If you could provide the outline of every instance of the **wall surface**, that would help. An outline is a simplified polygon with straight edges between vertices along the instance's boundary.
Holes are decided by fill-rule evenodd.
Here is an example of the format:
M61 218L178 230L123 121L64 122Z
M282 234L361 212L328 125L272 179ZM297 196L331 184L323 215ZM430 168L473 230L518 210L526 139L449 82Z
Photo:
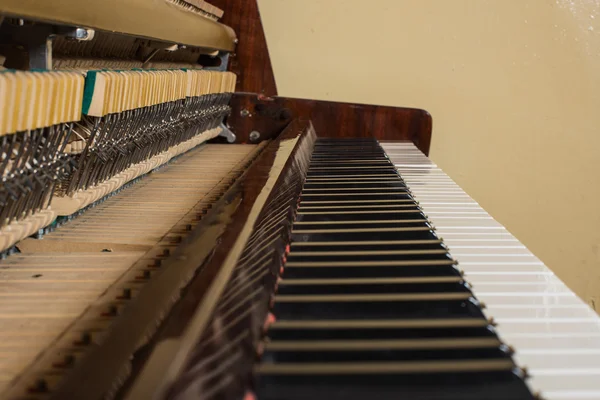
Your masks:
M478 202L547 264L566 283L600 312L600 0L258 0L280 95L288 96L424 108L433 115L434 129L431 157L439 165Z

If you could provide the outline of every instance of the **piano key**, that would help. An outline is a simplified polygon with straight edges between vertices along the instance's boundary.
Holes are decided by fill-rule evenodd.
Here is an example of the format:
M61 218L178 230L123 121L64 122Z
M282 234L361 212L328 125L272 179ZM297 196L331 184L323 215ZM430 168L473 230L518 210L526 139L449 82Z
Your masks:
M441 263L432 263L429 265L408 265L399 267L395 266L374 266L358 267L338 266L298 267L286 265L283 275L285 279L298 278L310 279L311 278L338 278L342 277L357 278L392 277L408 277L431 276L462 276L459 270L453 265L449 265Z
M398 186L405 187L405 183L397 179L383 178L374 178L372 179L366 179L346 180L342 179L338 180L333 179L329 180L310 180L305 183L304 188L336 187L340 186L345 187L365 187L381 185L385 185Z
M480 361L469 360L460 362L456 361L448 362L442 362L438 361L432 362L406 363L389 363L339 364L335 363L319 364L280 364L274 365L264 364L258 367L261 374L284 375L334 375L348 374L352 375L369 374L403 373L412 375L422 373L429 374L439 372L468 372L480 370L485 371L508 371L514 369L514 365L511 360L498 360Z
M414 200L409 197L404 198L406 199L366 199L342 200L329 200L313 201L305 199L304 198L299 207L311 207L314 205L337 205L342 204L338 207L343 207L347 204L351 207L359 207L362 205L366 205L374 207L377 206L381 207L386 206L395 206L408 205L412 207L416 204Z
M443 255L446 259L447 251L444 247L438 246L439 248L435 249L421 250L399 250L401 249L385 250L381 249L375 250L357 250L333 251L332 249L328 249L325 251L294 251L289 254L288 259L289 261L291 257L318 257L322 258L326 256L342 257L347 256L351 257L356 256L420 256Z
M273 312L279 319L309 319L317 318L338 319L359 318L368 314L370 318L381 319L395 318L400 319L458 318L483 318L481 311L477 302L467 293L435 293L431 294L368 295L286 295L276 296Z
M340 321L328 321L333 324L326 329L322 326L315 326L315 321L301 321L308 324L299 326L293 324L286 324L286 321L273 323L268 332L269 342L282 344L288 341L310 341L351 340L369 341L375 346L383 340L423 340L490 339L499 341L493 329L485 321L469 320L436 319L430 321L437 325L429 324L422 320L395 320L396 323L401 322L407 325L385 325L386 320L368 320L367 323L373 323L370 327L363 321L357 321L352 325L340 326ZM375 325L376 321L380 325Z
M341 362L345 363L364 362L391 362L412 361L424 359L447 360L461 360L466 358L471 360L484 359L501 359L510 358L506 348L496 340L484 340L470 339L453 345L454 341L437 339L432 342L436 345L429 347L424 344L413 344L399 341L381 341L377 344L386 347L377 347L372 340L367 340L362 343L349 344L341 341L334 341L316 342L312 341L302 342L286 342L281 347L277 341L265 344L265 352L262 357L263 364L276 363L283 366L288 362L293 362L298 364L309 363L328 363Z
M295 400L310 398L344 400L363 399L372 396L385 400L397 399L400 392L404 397L416 400L434 399L445 400L480 400L484 398L490 400L511 399L515 400L530 399L529 394L519 377L514 373L512 360L481 360L378 363L277 364L261 364L256 371L262 376L257 387L261 399Z
M311 251L316 252L349 251L408 251L431 250L438 250L445 247L439 239L430 239L428 240L408 240L386 241L343 241L331 242L325 241L317 242L313 241L299 242L293 242L290 247L292 251L299 252Z
M299 226L302 229L318 229L322 226L336 226L361 227L363 226L384 227L392 225L405 226L410 226L413 224L417 224L414 226L420 226L427 223L426 219L419 215L414 220L414 216L408 215L409 218L413 217L413 219L386 219L390 217L383 215L385 219L369 220L340 220L339 218L328 220L306 221L300 219L295 222L295 226Z
M292 231L292 242L322 241L338 241L357 240L361 241L367 238L375 241L388 240L396 240L435 239L436 237L428 227L411 227L409 228L374 228L342 229L296 230Z
M296 215L297 219L296 222L307 221L317 221L334 216L342 216L348 220L354 220L358 219L362 220L367 219L374 219L381 220L389 218L392 216L396 217L413 219L418 217L423 219L423 215L420 210L416 209L395 209L363 210L345 210L343 211L339 209L328 211L305 211L305 209L300 209Z
M533 306L525 304L518 304L514 305L495 305L486 307L485 313L493 317L498 321L505 320L509 318L573 318L577 319L590 317L594 317L594 312L587 307L577 304L572 306L566 305L562 305L555 307L549 307L545 305L537 306ZM478 299L483 299L479 295Z
M465 293L470 292L468 287L465 282L453 277L454 281L449 281L448 277L441 277L439 278L433 278L428 282L411 282L409 277L406 282L406 280L392 278L387 280L380 278L377 282L371 283L367 280L354 279L350 282L343 282L343 279L332 280L336 283L328 283L318 282L318 279L295 280L285 279L279 283L278 295L320 294L372 294L415 293L460 292Z
M383 174L371 174L363 175L359 174L349 175L339 175L331 174L333 175L307 176L306 178L306 182L318 182L334 180L335 181L346 180L354 182L357 181L369 181L383 179L397 179L398 175L394 170L394 172L390 171L390 172Z
M426 350L434 349L483 348L496 348L502 346L502 342L498 338L492 337L486 337L482 338L462 338L440 339L393 339L373 341L371 340L307 340L301 341L297 340L277 341L273 341L266 343L265 351L317 351L321 350L326 351L351 351L374 350L384 350L388 349L405 350L423 349Z
M519 245L459 245L455 244L452 248L452 253L457 256L463 256L485 254L491 252L495 254L522 254L527 255L531 254L525 246Z
M516 349L515 360L519 366L527 367L531 377L529 384L534 391L540 391L545 399L554 400L600 399L600 358L597 354L600 350L600 318L516 239L509 232L502 228L495 230L486 225L462 222L455 219L456 206L471 211L485 211L466 194L459 198L464 199L464 204L458 204L456 195L464 192L439 168L423 155L411 144L399 144L383 143L384 148L414 196L450 249L451 255L459 261L459 267L465 271L465 279L471 283L473 292L488 307L483 311L487 317L494 318L500 337ZM445 199L437 196L441 190L453 194Z
M480 283L488 283L497 282L502 279L510 279L510 282L518 284L522 282L530 283L543 282L552 282L554 274L543 271L503 271L501 272L493 270L494 271L471 272L465 273L465 277L473 284L477 285Z

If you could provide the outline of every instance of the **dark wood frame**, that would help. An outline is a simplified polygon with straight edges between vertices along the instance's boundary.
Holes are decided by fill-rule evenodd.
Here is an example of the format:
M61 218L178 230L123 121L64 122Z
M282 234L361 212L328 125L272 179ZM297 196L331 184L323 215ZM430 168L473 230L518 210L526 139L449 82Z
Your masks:
M259 141L274 138L295 118L311 120L318 135L324 137L375 137L381 140L411 140L423 153L428 154L430 148L432 120L428 112L417 109L346 103L282 97L267 98L250 93L235 93L230 103L233 111L227 121L231 129L236 135L239 142L255 143Z
M277 89L259 10L256 0L210 0L211 3L225 11L222 22L236 30L239 40L236 50L230 60L229 69L238 75L237 92L231 102L233 111L227 122L237 136L239 142L255 142L276 137L294 117L311 119L318 135L332 137L373 137L383 140L411 140L425 155L429 153L432 130L432 117L427 111L418 109L346 103L283 97L269 97L277 95Z

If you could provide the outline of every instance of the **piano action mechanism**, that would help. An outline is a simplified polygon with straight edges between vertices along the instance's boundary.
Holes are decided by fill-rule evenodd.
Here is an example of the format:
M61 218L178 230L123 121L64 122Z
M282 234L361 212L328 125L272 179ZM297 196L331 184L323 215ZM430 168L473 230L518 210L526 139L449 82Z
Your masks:
M596 315L523 246L428 159L432 117L424 110L278 97L256 2L251 1L149 0L70 1L7 0L0 3L0 51L4 67L0 74L0 141L2 182L0 197L0 394L7 399L184 399L362 399L371 395L379 399L559 399L600 398L594 372L600 334ZM570 319L585 319L589 335L577 341Z

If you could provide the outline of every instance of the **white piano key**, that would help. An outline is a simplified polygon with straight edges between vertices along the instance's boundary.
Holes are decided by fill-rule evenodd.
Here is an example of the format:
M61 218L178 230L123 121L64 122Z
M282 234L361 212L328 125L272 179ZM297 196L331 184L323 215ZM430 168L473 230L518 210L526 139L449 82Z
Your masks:
M474 282L476 294L479 299L484 300L491 297L500 295L505 296L523 296L527 297L544 296L549 294L554 295L558 293L571 293L570 289L557 279L557 282L537 282L533 283L529 282L518 282L514 281L500 282L486 282L476 281Z
M425 193L418 196L424 201L440 199L449 199L458 200L462 199L467 200L472 200L471 197L463 194L455 193L444 192L440 191L441 192ZM418 194L414 193L416 197L416 195Z
M531 254L527 248L521 245L458 245L456 244L451 247L452 253L455 257L462 256L468 256L473 255L490 253L491 252L497 254L508 254L529 255Z
M438 177L430 175L420 174L412 175L406 174L402 174L402 178L406 181L410 181L422 185L420 186L416 186L415 189L419 187L425 187L429 185L433 186L438 185L457 185L454 181L448 178L445 178L441 176Z
M514 320L502 319L497 322L497 328L504 341L508 343L512 343L511 336L519 334L542 334L546 335L557 334L574 334L579 333L596 334L600 334L600 325L593 319L572 320L553 318L555 319L539 319L526 321L520 320L516 321Z
M521 253L511 254L507 251L503 253L495 249L489 249L488 254L478 253L474 254L469 252L451 251L451 253L456 259L460 253L461 259L460 258L461 264L467 265L471 265L471 263L486 262L490 260L493 260L497 262L531 262L542 263L538 258L531 254Z
M549 270L543 264L535 265L530 265L513 264L509 265L504 265L500 271L503 273L529 273L546 272ZM477 265L472 265L464 268L460 264L458 268L464 271L467 276L471 276L475 274L498 272L499 270L496 266L492 265L485 265L481 266Z
M419 180L415 179L411 179L411 190L418 190L422 188L439 188L443 189L452 188L458 187L458 185L452 181L448 180L443 180L432 182L428 179Z
M536 306L518 304L514 305L496 305L487 307L486 312L497 320L505 320L509 318L577 318L575 319L584 318L595 317L595 313L588 307L584 305L562 305L551 307L542 305Z
M464 241L477 242L485 243L483 242L493 241L497 242L501 240L505 242L510 242L521 243L507 231L479 232L475 232L451 230L447 230L443 235L439 235L439 228L438 230L438 236L443 236L448 245L452 246L454 242L458 245Z
M426 169L435 168L435 165L427 164L402 164L394 163L395 167L399 169L405 168L414 169Z
M470 204L466 205L437 206L427 207L426 215L433 217L432 218L445 215L450 216L458 215L475 216L488 216L490 215L481 210L478 206L476 207Z
M400 167L396 166L397 170L401 173L403 177L408 177L408 178L416 176L435 176L444 179L453 180L442 171L442 170L438 168L432 169L431 165L427 168L420 168Z
M582 369L600 369L600 351L597 349L588 349L587 353L583 351L577 352L570 351L566 352L561 349L547 349L536 354L529 354L522 352L517 349L515 356L515 360L519 365L527 367L533 373L536 369L545 370L564 370L566 365L572 365L573 368Z
M587 333L583 334L553 335L547 336L540 334L514 334L507 343L520 351L525 352L529 350L552 349L572 349L576 350L581 349L596 348L600 348L600 332L597 336ZM572 308L586 308L591 312L588 307L584 305L578 306L565 306Z
M561 371L551 374L541 374L531 378L530 384L533 386L544 387L544 394L545 398L550 398L549 395L554 399L566 400L591 399L597 400L600 399L600 390L597 390L600 377L600 371L583 370L576 374L565 376Z
M484 303L491 310L495 305L504 306L516 305L533 306L542 306L549 307L553 305L565 305L575 306L583 304L580 299L566 292L558 293L547 293L544 295L528 295L519 293L499 292L483 294L479 294L477 289L475 286L474 291L480 301ZM489 316L494 317L493 312L488 312Z
M600 391L589 391L575 390L573 391L544 391L543 394L544 395L543 399L550 400L600 400ZM537 381L534 381L533 385L537 384Z
M511 282L520 283L537 283L535 282L545 283L553 279L557 279L551 274L541 271L522 273L512 271L504 272L500 274L495 273L497 271L492 271L493 272L488 274L480 272L465 272L465 280L478 288L480 283L487 283L498 282L499 279L510 279Z
M484 228L505 230L505 228L494 220L487 217L477 217L471 216L460 219L462 218L448 217L436 217L434 225L436 226L438 230L463 229L466 227L472 227L478 229ZM425 215L429 215L426 211ZM433 221L433 217L429 218Z
M486 306L484 313L496 321L498 333L502 340L516 349L515 361L520 365L527 367L532 378L529 383L532 390L541 392L546 400L567 400L600 399L600 318L539 260L503 227L492 218L446 174L426 157L410 142L382 143L384 148L422 209L436 228L436 233L443 238L453 257L459 261L458 267L465 272L465 278L473 287L473 292Z
M407 179L427 177L454 182L453 180L440 170L422 169L418 169L396 168L401 173L403 178Z

